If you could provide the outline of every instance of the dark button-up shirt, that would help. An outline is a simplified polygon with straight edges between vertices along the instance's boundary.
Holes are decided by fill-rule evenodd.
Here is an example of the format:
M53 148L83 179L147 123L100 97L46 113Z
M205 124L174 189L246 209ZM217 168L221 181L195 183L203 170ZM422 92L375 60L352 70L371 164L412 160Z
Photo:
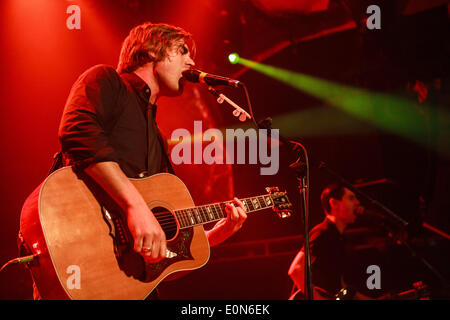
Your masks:
M313 284L327 291L331 296L337 294L342 287L341 280L344 276L348 258L345 251L345 242L343 237L339 232L335 224L326 218L326 219L312 229L310 233L310 244L311 260L314 261L311 266Z
M74 166L75 170L83 170L92 163L111 161L117 162L128 177L142 177L142 173L150 175L167 170L167 159L155 120L156 114L156 106L149 103L151 92L147 84L138 76L134 73L126 73L119 75L114 68L104 65L97 65L84 72L73 85L66 103L59 130L59 137L64 157L64 164Z

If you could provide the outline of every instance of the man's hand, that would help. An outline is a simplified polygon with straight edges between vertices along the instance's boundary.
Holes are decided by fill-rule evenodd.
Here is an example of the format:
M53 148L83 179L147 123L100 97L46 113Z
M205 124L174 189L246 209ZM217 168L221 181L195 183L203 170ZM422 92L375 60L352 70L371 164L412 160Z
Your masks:
M210 230L206 232L211 247L212 247L226 240L240 229L247 218L246 210L242 202L238 199L234 198L233 202L226 204L225 210L227 214L227 217L217 222L215 226Z
M224 225L231 229L231 233L230 236L236 232L241 228L247 217L246 211L244 206L242 202L237 198L235 197L233 203L227 203L225 209L227 214L227 218L225 220Z
M166 243L165 234L157 220L138 191L122 171L116 162L99 162L91 165L84 171L93 179L110 195L126 214L127 222L129 229L134 241L134 250L143 256L148 262L155 262L155 260L160 260L166 256Z
M127 221L130 232L134 240L134 250L144 256L145 259L150 262L156 262L166 257L166 252L167 250L165 234L157 220L149 208L146 206L144 207L130 207L127 213Z

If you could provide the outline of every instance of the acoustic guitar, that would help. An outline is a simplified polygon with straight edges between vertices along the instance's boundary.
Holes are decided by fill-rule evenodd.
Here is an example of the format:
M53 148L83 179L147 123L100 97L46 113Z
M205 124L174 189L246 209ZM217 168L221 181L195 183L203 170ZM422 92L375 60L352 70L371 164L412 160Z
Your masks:
M42 299L145 299L163 279L176 272L196 269L206 264L210 256L209 244L202 225L225 218L225 202L199 206L195 206L188 189L182 181L172 174L162 173L141 179L130 179L152 210L165 233L167 241L166 258L151 264L133 250L133 241L123 214L119 208L92 180L75 174L71 167L64 167L54 172L27 198L22 211L20 226L22 235L30 250L39 257L28 264ZM288 217L292 206L285 192L281 192L276 188L268 188L265 195L241 199L248 213L273 208L281 218Z

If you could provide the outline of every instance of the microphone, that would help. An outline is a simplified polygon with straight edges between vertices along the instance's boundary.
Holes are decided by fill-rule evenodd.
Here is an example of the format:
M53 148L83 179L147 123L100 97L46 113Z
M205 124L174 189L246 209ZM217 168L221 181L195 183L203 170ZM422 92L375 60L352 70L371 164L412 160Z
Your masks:
M366 208L362 206L358 206L355 210L354 212L356 216L360 216L369 214L367 209Z
M364 207L366 206L358 206L355 210L354 212L356 216L363 216L369 219L381 220L385 221L390 221L393 219L391 219L380 211L375 209L369 208Z
M357 207L354 212L356 216L364 216L374 218L380 218L384 219L386 217L378 210L366 207L361 205Z
M367 208L363 206L359 206L354 212L358 219L363 219L364 223L374 224L386 228L391 231L399 230L399 228L406 230L407 225L403 224L401 220L399 220L395 217L390 216L377 209Z
M203 72L199 70L194 69L190 69L183 72L183 77L188 81L195 83L204 83L211 86L222 85L227 86L242 87L243 83L237 80L232 79Z

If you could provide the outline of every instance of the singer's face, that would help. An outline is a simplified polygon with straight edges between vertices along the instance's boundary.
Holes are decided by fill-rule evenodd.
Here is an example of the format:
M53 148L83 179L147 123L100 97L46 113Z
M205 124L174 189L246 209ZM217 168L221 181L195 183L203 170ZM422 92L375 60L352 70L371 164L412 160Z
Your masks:
M154 68L154 72L159 84L160 94L164 96L176 96L181 94L183 90L184 80L181 73L195 65L194 61L191 59L189 49L183 40L178 40L167 50L167 55L165 59L156 63Z
M356 218L355 212L360 205L360 203L356 196L353 192L346 188L345 187L345 192L341 200L336 201L335 213L334 215L338 218L347 223L353 223Z

